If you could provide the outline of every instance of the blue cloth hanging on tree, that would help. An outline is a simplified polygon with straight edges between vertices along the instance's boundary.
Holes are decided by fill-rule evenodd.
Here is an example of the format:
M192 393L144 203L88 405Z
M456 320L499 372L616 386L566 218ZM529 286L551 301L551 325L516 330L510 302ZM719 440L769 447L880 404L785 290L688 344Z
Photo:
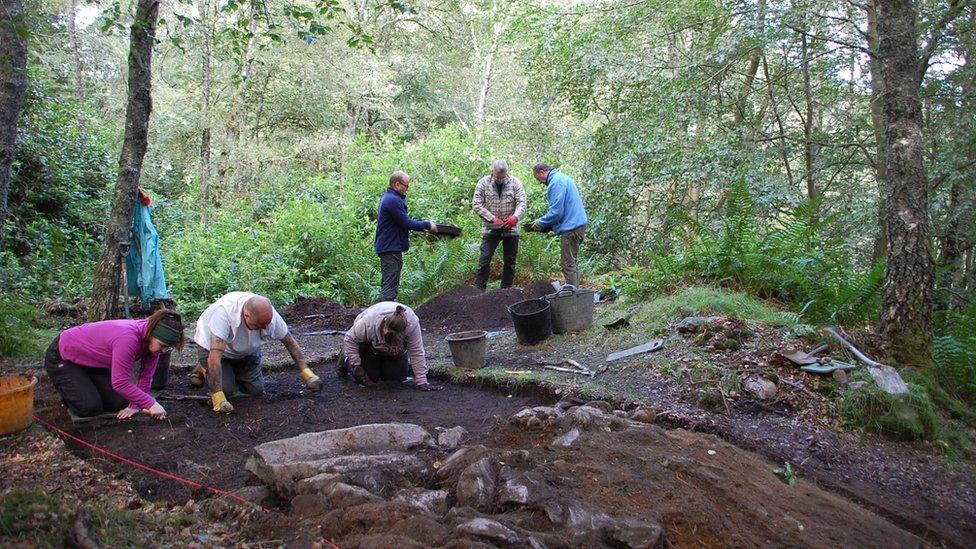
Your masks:
M126 257L126 265L129 295L139 297L143 308L147 308L154 300L169 299L159 247L159 237L151 219L148 196L140 190L140 200L137 201L133 216L128 253Z

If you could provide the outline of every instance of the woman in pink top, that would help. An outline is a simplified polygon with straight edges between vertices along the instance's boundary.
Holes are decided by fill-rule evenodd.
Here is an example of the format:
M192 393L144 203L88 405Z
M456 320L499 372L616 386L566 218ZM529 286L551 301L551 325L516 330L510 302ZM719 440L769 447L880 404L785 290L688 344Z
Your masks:
M109 320L84 324L65 330L52 342L45 356L45 368L55 388L61 396L64 404L77 416L92 417L108 413L117 413L117 419L126 419L142 411L157 419L165 419L166 411L149 393L150 385L160 354L172 348L182 349L185 338L181 314L169 309L160 309L146 319L132 320ZM137 361L142 362L137 381L132 381L134 366Z

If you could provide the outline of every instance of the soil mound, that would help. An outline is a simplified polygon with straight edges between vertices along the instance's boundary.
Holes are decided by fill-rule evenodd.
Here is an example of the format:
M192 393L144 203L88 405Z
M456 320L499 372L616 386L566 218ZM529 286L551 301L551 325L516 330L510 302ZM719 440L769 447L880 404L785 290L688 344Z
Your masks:
M537 281L524 288L514 287L499 289L484 293L475 286L465 285L435 297L415 309L425 330L450 332L472 330L493 330L511 327L511 320L507 310L507 306L523 300L536 298L554 292L551 284L545 281Z
M291 328L296 328L304 331L327 330L331 329L338 330L346 330L352 325L356 317L363 309L354 307L348 308L338 302L327 297L314 297L310 298L300 297L279 312Z

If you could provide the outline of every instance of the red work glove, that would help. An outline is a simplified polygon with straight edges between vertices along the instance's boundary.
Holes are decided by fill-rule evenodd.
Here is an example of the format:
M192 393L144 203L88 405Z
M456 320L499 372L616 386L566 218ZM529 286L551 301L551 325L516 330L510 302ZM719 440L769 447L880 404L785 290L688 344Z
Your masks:
M504 223L504 228L507 229L511 229L516 226L518 222L518 218L514 215L507 218Z
M504 224L504 220L497 216L494 216L490 224L495 225L500 225Z

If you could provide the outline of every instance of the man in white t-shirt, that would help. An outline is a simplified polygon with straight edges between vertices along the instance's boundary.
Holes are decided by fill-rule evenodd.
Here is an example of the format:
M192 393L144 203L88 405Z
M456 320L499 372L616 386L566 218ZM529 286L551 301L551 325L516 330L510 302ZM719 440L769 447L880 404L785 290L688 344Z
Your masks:
M301 377L309 388L316 391L322 389L321 379L310 370L296 341L289 333L287 325L266 297L248 292L230 292L209 306L201 315L197 322L194 340L198 346L198 363L191 377L191 384L201 387L206 379L211 390L214 412L232 412L234 408L227 400L226 394L262 395L266 391L261 362L261 346L264 341L279 340L286 347L299 370Z

